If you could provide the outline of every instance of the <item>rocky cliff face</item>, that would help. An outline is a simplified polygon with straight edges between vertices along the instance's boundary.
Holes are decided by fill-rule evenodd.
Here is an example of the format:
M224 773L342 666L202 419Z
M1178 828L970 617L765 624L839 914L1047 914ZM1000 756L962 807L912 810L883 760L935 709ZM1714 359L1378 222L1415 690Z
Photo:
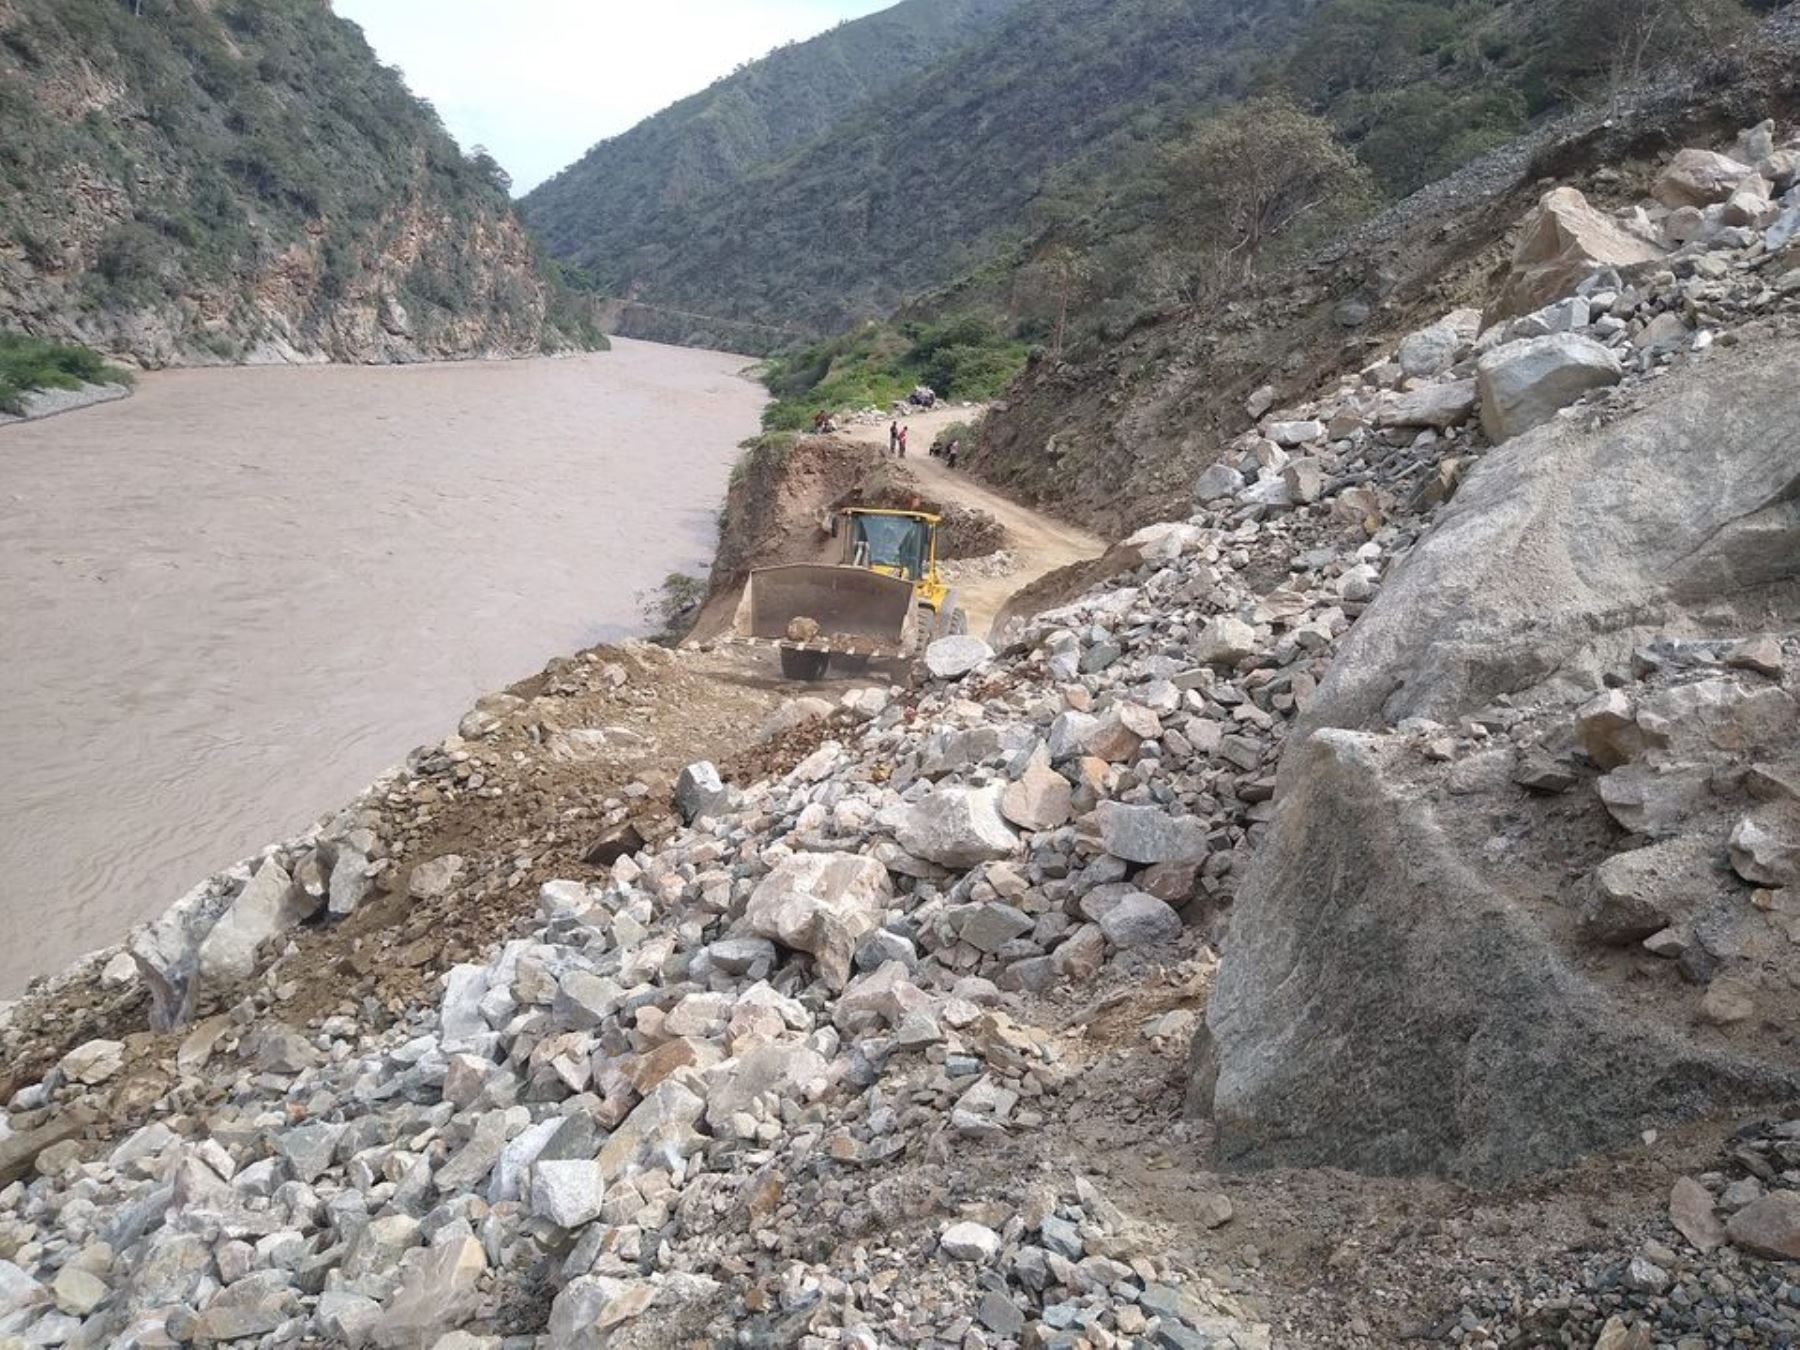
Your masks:
M458 356L527 354L577 340L581 331L513 213L496 167L464 158L433 115L322 0L206 4L181 0L134 9L105 0L9 0L0 6L0 108L7 130L0 171L0 320L39 335L81 342L149 365L228 361L388 361Z

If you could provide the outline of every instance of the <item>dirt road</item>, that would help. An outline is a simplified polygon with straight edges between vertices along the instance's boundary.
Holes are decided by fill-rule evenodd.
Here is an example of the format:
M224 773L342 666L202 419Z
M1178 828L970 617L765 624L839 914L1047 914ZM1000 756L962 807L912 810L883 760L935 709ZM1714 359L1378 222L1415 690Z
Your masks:
M928 449L938 432L953 423L972 421L981 410L957 407L921 412L905 419L911 441L905 466L930 496L989 513L1002 522L1008 537L1006 548L1016 565L1001 576L966 575L956 580L971 632L985 633L1007 598L1052 570L1099 556L1108 544L1095 534L1021 506L929 456ZM848 427L842 434L850 440L885 447L888 442L888 425Z

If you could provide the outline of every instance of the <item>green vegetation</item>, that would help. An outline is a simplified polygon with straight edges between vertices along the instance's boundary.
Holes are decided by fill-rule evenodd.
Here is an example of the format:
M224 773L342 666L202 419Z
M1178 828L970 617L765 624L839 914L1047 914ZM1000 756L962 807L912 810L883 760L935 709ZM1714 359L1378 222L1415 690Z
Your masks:
M1018 0L937 61L837 112L813 139L775 146L707 189L697 179L666 195L638 175L607 181L591 160L534 203L531 216L556 250L592 260L596 281L674 310L833 333L893 312L928 321L944 313L984 312L1007 337L1049 348L1125 331L1144 312L1203 301L1231 268L1273 266L1305 250L1363 212L1408 193L1520 133L1544 113L1609 96L1621 82L1705 49L1773 0L1025 0ZM1221 174L1279 178L1260 202L1247 202ZM627 208L636 213L625 235L606 223ZM708 116L729 121L738 115L722 95ZM885 392L867 369L859 387Z
M666 576L660 586L648 593L642 593L637 597L642 615L653 630L652 640L674 643L690 628L707 594L707 581L703 578L680 572L672 572Z
M890 8L838 27L809 41L786 45L588 152L581 160L521 200L525 219L555 254L591 270L601 289L622 296L642 268L656 265L684 211L712 195L730 192L751 175L802 147L833 121L879 93L905 82L989 29L1022 0L904 0ZM658 318L648 314L634 317L640 323Z
M0 8L0 231L21 247L30 265L67 283L67 303L101 315L155 310L198 323L179 303L201 296L241 297L274 271L311 306L302 321L328 333L333 310L348 296L393 290L416 336L428 339L472 318L526 343L543 327L545 304L565 302L537 269L529 246L517 236L505 175L488 155L463 156L429 105L409 93L398 71L381 65L358 29L316 0L14 0ZM383 264L421 240L411 269L394 279ZM263 336L248 313L231 315L232 329L250 343ZM197 327L182 340L199 347L206 331Z
M777 400L764 411L764 425L772 431L792 431L810 426L817 411L839 412L873 406L884 408L924 384L945 399L980 401L996 396L1024 367L1028 349L1023 342L1004 336L992 321L977 315L959 315L934 323L866 324L853 332L768 361L763 368L763 380Z
M972 450L977 443L978 423L956 422L943 427L933 440L929 452L936 457L942 455L952 443L959 443L964 451Z
M31 391L49 389L75 389L87 384L131 384L133 378L129 372L107 364L98 354L84 347L50 342L0 329L0 412L18 415L24 412L23 396Z

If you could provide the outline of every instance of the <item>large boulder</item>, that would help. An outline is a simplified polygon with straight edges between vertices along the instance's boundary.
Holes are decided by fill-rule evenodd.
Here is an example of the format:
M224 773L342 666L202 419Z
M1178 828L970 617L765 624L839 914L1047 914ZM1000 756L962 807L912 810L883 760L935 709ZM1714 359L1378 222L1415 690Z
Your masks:
M1002 813L1001 804L1005 789L998 785L982 788L939 788L910 808L896 832L900 847L914 856L943 866L964 868L1012 857L1020 850L1020 839Z
M200 979L222 983L246 978L256 971L259 946L317 911L320 902L295 884L286 869L275 859L266 860L203 939L198 954Z
M1369 734L1325 727L1289 751L1282 768L1283 793L1275 830L1236 903L1231 937L1197 1048L1191 1106L1213 1116L1222 1158L1233 1165L1340 1166L1381 1174L1442 1173L1485 1185L1551 1166L1703 1108L1714 1097L1792 1092L1800 1076L1697 1043L1677 1027L1646 1022L1549 949L1529 904L1464 846L1455 819L1469 804L1421 793L1406 778L1403 745Z
M993 658L993 649L981 638L971 635L954 635L935 640L925 649L924 660L928 671L935 678L943 680L956 680L974 671Z
M1619 359L1603 345L1578 334L1558 333L1507 343L1484 355L1477 364L1477 383L1483 428L1495 444L1520 435L1550 420L1560 410L1593 389L1618 384L1624 375Z
M716 766L709 761L699 761L686 766L678 777L674 791L675 804L684 821L690 823L704 816L717 816L729 810L733 798L732 790L724 783Z
M1427 427L1443 430L1471 421L1479 404L1475 380L1458 380L1445 383L1428 385L1387 400L1376 410L1377 425L1400 427Z
M872 858L858 855L806 853L789 856L756 886L746 907L746 917L753 933L815 957L821 974L834 989L842 990L848 979L857 944L863 936L880 925L893 890L886 867Z
M1396 724L1415 716L1454 726L1506 697L1569 734L1604 673L1633 670L1633 654L1661 632L1761 632L1770 614L1800 607L1800 428L1791 417L1800 346L1735 351L1658 383L1653 403L1596 431L1559 421L1502 446L1481 462L1342 644L1283 757L1272 830L1244 881L1196 1057L1190 1106L1214 1114L1222 1156L1233 1165L1338 1165L1385 1173L1433 1171L1485 1182L1520 1175L1724 1106L1800 1090L1800 1062L1760 1017L1734 1024L1728 1037L1705 1024L1709 961L1760 979L1763 961L1775 962L1763 999L1781 1000L1800 959L1722 872L1733 821L1753 809L1745 755L1794 756L1800 736L1790 694L1756 673L1656 686L1618 712L1642 720L1646 734L1620 752L1645 756L1612 771L1696 784L1682 829L1709 841L1713 892L1697 892L1656 858L1610 865L1605 883L1684 924L1649 951L1705 941L1705 959L1644 982L1632 955L1603 945L1635 936L1654 915L1583 926L1584 893L1566 879L1603 866L1620 847L1599 791L1535 798L1511 783L1514 757L1505 747L1442 766L1422 757Z
M1209 853L1206 821L1196 817L1176 817L1160 807L1131 805L1109 801L1099 805L1094 813L1093 825L1098 841L1107 853L1133 863L1144 865L1203 861Z
M1547 193L1526 220L1501 292L1485 316L1488 324L1530 313L1573 293L1578 284L1602 268L1626 269L1660 261L1666 254L1654 244L1631 233L1609 217L1593 208L1577 189L1562 186Z
M1727 201L1740 186L1757 175L1755 169L1726 155L1702 149L1688 148L1678 152L1671 163L1657 178L1651 192L1660 203L1671 208L1703 207Z

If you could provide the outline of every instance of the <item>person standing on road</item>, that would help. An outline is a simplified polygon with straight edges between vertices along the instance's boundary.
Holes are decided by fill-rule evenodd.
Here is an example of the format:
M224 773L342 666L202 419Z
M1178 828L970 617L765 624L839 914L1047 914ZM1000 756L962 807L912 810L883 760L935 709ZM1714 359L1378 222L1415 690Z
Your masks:
M947 467L953 470L956 468L961 447L960 438L953 438L947 449L946 456Z
M909 427L901 427L898 432L898 458L905 459L907 452Z
M890 424L890 456L897 456L901 454L902 436L897 420Z

